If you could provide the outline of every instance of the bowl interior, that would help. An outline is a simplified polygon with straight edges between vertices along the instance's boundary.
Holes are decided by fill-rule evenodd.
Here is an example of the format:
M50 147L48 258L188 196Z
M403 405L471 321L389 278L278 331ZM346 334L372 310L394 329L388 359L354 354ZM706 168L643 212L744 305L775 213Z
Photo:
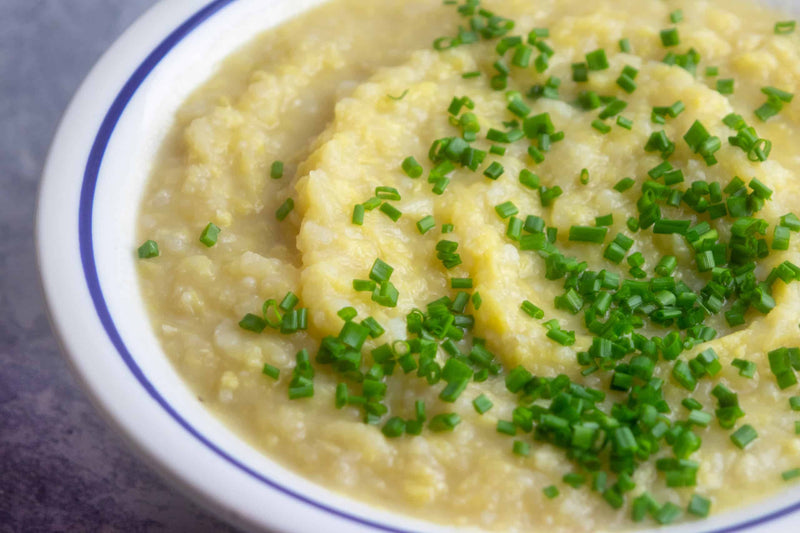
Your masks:
M93 396L112 417L135 417L144 401L153 417L118 424L145 454L205 501L225 500L224 506L250 526L277 525L271 516L259 516L259 510L270 509L270 499L276 490L297 501L298 509L307 509L307 503L352 514L354 520L314 513L296 519L297 530L319 531L321 519L335 520L349 531L372 530L370 525L393 524L387 530L448 530L379 511L327 491L279 466L240 439L201 405L171 366L154 333L138 285L134 255L139 202L162 141L170 128L176 111L189 94L210 77L225 57L260 33L321 0L219 0L215 2L172 0L159 5L125 35L98 66L93 78L106 80L104 90L90 77L76 100L95 98L92 112L79 121L66 117L53 151L75 149L81 168L73 188L83 188L79 219L85 230L75 229L83 250L80 277L97 284L90 296L99 315L67 317L74 310L50 298L54 320L75 366ZM800 487L735 513L668 529L676 531L719 530L796 504L800 498ZM55 237L58 220L40 210L40 246L43 250ZM208 479L188 474L195 460L212 461L220 479ZM89 347L70 336L108 336L110 327L118 336ZM93 151L80 144L81 134L70 140L63 128L76 128L92 139ZM768 2L798 12L800 7L790 0ZM55 178L50 164L43 188L43 197ZM165 436L160 440L142 434L163 429ZM74 193L64 209L80 209ZM43 253L43 277L53 267ZM87 194L87 181L97 180L93 195ZM115 397L108 389L124 381Z

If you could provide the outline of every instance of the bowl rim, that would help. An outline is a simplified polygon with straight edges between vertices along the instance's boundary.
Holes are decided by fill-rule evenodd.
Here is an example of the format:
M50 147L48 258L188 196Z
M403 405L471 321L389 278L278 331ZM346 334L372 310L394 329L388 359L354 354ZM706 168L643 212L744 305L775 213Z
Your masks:
M104 332L129 371L143 389L177 425L224 461L272 489L333 516L373 530L394 533L414 533L413 529L401 528L350 513L317 500L260 473L233 457L185 419L161 394L144 373L119 333L105 300L96 265L92 231L95 191L106 149L118 122L136 92L156 66L182 41L197 28L236 0L195 0L202 7L177 23L167 36L147 53L113 99L113 103L102 111L102 119L85 162L78 204L78 244L83 277L95 312ZM54 180L51 162L63 141L63 132L68 122L66 113L50 149L40 185L36 215L36 244L40 278L47 305L47 312L63 353L81 384L96 406L148 462L162 472L169 471L178 485L192 497L209 504L228 520L247 526L278 525L266 519L256 521L225 508L183 476L181 471L173 469L148 448L148 443L114 418L111 411L94 391L95 384L86 375L70 349L58 315L70 311L53 306L53 286L47 279L49 263L43 259L45 247L49 240L48 229L52 223L46 220L41 201ZM741 522L705 531L709 533L732 533L760 526L800 510L800 500L794 503ZM169 3L176 4L179 0L163 0L135 21L132 27L147 17L158 6ZM72 100L88 90L89 75ZM112 53L114 46L127 36L127 32L116 40L107 54ZM106 57L105 55L94 67L92 74Z

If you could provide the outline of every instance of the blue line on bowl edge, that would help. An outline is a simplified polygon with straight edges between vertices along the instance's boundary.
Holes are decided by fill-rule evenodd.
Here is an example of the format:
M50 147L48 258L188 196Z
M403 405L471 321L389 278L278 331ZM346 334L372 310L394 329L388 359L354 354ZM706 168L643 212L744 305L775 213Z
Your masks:
M392 533L415 533L409 530L396 528L340 511L292 490L260 474L237 460L213 443L185 420L161 395L143 373L122 340L108 309L100 285L94 256L92 226L94 197L101 164L110 138L122 114L135 93L150 73L175 46L205 21L236 0L214 0L185 21L164 39L144 60L130 77L117 95L107 113L95 138L86 166L81 190L78 220L80 253L87 285L97 313L106 332L122 359L139 382L155 401L182 427L220 457L254 478L291 497L339 517L364 525ZM800 501L791 505L768 514L739 524L706 532L711 533L732 533L762 524L800 510Z

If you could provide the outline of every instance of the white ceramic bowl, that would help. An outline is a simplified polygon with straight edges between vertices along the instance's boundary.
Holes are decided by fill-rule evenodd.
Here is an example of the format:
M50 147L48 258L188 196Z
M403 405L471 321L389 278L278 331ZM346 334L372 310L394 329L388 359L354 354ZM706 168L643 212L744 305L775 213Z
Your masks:
M377 510L318 487L269 460L241 440L203 408L170 365L154 335L139 292L134 260L136 218L140 196L157 150L180 103L211 75L223 58L262 31L319 2L315 0L164 0L139 19L104 55L82 85L65 114L50 153L42 181L37 218L37 241L42 281L54 327L75 373L99 409L150 465L200 503L236 525L253 530L305 532L399 532L452 530ZM668 528L664 532L800 531L800 486L772 499L704 521ZM793 0L782 2L800 12Z

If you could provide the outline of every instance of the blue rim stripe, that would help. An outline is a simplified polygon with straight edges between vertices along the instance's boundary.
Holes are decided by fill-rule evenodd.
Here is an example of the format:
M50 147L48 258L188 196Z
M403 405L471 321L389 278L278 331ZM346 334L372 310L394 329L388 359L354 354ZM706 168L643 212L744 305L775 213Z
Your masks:
M80 255L89 292L99 318L110 340L129 369L149 395L185 430L216 454L247 474L284 494L336 516L366 526L392 533L415 533L410 530L395 528L341 511L290 489L260 474L239 461L217 446L185 420L161 395L144 374L125 345L110 314L101 289L94 254L92 229L93 221L93 203L101 164L109 141L119 120L133 96L150 73L174 47L200 25L234 0L214 0L183 23L169 35L150 53L129 78L114 100L105 117L94 141L85 169L80 196L78 223ZM731 533L757 526L800 510L800 501L775 512L732 526L707 532L712 533Z

